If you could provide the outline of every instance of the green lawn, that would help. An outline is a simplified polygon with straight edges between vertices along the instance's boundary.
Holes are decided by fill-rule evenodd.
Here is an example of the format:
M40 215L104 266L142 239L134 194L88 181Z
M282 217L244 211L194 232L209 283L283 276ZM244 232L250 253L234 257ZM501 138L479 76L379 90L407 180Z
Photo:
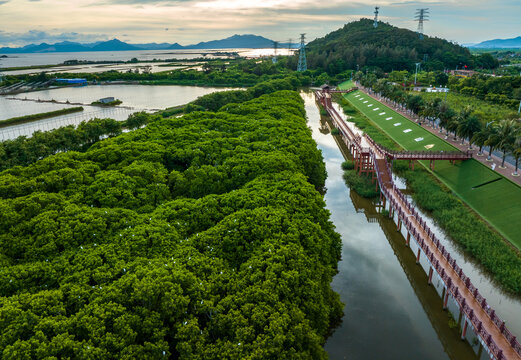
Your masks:
M476 160L472 159L452 165L447 161L437 161L433 173L447 186L493 226L506 238L519 249L521 249L521 199L521 187L508 180ZM357 91L344 96L360 111L368 117L371 121L404 149L411 150L451 151L456 150L453 146L379 102L361 92ZM344 89L352 87L352 83L346 82L339 86ZM475 188L477 186L500 178L500 180Z

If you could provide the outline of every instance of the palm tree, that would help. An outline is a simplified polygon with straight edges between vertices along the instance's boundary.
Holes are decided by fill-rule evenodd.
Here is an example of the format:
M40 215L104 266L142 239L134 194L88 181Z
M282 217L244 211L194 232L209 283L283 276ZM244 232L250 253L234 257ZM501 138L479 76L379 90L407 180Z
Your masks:
M471 114L473 110L469 107L471 106L467 106L459 112L456 117L457 126L455 129L455 135L457 135L461 137L462 141L462 145L464 144L465 136L463 136L460 132L460 128L462 123L465 123Z
M507 153L511 151L515 142L518 132L519 132L517 124L515 120L501 120L497 126L498 136L497 148L503 152L502 158L502 162L501 167L504 168L504 164Z
M519 127L519 130L513 146L512 155L514 156L515 160L515 172L511 175L517 176L519 175L517 171L518 169L519 160L521 157L521 127Z
M447 129L447 135L448 137L448 124L451 123L455 116L455 112L454 111L447 102L443 101L439 103L439 104L437 112L438 112L438 116L440 120L440 133L442 128L443 128Z
M473 138L474 134L478 133L482 128L482 124L479 119L476 115L470 115L460 120L457 130L458 135L463 139L469 138L469 149L472 149ZM464 139L462 143L463 144Z
M448 136L449 132L453 132L454 134L454 140L457 140L457 131L459 124L459 123L456 118L452 118L450 122L446 125L447 130L447 134Z
M483 155L483 147L488 139L490 135L490 129L487 125L480 130L480 131L475 133L472 138L472 142L478 146L479 146L479 150L477 154L479 156Z
M422 115L429 121L430 121L432 127L434 127L434 122L437 116L438 112L439 106L442 100L439 98L434 98L433 100L426 103L422 112Z
M488 126L488 135L489 135L486 141L485 140L485 145L489 146L489 154L487 158L487 161L492 161L491 155L492 153L497 147L498 141L499 143L498 128L497 123L493 123Z

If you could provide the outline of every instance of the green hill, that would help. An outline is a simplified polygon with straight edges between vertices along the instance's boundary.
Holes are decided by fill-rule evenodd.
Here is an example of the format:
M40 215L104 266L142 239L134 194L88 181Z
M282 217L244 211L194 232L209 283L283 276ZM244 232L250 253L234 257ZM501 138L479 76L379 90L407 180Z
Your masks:
M474 67L474 59L468 49L440 38L425 36L421 40L417 33L411 30L398 28L389 24L380 22L377 28L373 28L373 21L368 19L362 19L347 24L342 28L309 43L307 47L308 61L309 68L321 68L332 74L340 73L345 70L368 67L379 68L384 71L401 70L413 70L416 62L422 62L422 68L428 70L440 70L466 65Z

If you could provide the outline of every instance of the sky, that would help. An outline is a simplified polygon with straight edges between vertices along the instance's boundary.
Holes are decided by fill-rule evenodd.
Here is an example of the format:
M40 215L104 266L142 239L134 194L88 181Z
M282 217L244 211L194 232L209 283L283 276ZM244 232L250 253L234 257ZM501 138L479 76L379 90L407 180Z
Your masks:
M430 20L424 24L425 33L463 44L474 43L497 38L510 38L521 36L521 0L424 0L420 1L400 0L349 1L335 0L293 0L289 1L277 0L59 0L0 0L0 46L22 46L32 43L70 41L91 42L116 38L130 43L165 42L186 45L208 40L221 39L236 34L253 34L284 42L290 39L297 40L300 33L306 33L307 40L313 40L341 27L348 22L357 20L362 17L373 18L374 6L380 6L380 19L396 26L415 30L414 13L417 8L429 8Z

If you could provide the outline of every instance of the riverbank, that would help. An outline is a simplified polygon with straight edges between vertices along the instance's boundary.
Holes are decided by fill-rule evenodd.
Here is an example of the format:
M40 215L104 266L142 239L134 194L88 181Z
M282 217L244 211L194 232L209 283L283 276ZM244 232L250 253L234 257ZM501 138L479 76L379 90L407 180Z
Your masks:
M80 106L84 107L85 111L32 122L25 124L12 125L1 129L0 134L0 140L14 139L19 136L25 136L30 137L35 130L48 131L62 126L75 125L93 118L110 118L121 121L126 119L132 113L141 111L156 112L186 104L209 93L227 90L228 88L197 87L193 86L150 86L113 84L109 86L90 86L44 90L28 94L23 94L6 97L0 95L0 120L29 115L38 113L56 111L63 108ZM95 100L112 96L124 101L120 106L114 107L91 106L90 103Z
M394 167L407 181L414 192L413 197L419 206L428 212L436 220L449 236L462 246L464 250L473 255L487 270L491 272L499 283L507 290L517 294L521 294L521 258L516 250L511 247L503 237L494 230L472 210L463 205L463 203L435 180L436 172L430 172L430 177L425 170L408 170L407 163L397 162ZM395 148L399 146L385 131L364 115L358 115L358 110L348 101L351 95L355 99L356 94L350 94L345 98L341 96L337 97L343 102L344 111L353 117L352 121L371 136L376 142L384 146Z
M83 112L84 108L80 106L78 107L67 108L55 111L41 113L16 117L4 120L0 120L0 128L20 124L26 123L38 120L46 119L64 115L79 112Z
M446 161L436 162L433 170L429 169L440 181L457 195L515 247L521 251L521 224L518 220L521 216L521 208L517 205L521 204L521 187L500 175L487 166L474 159L457 163L453 165ZM347 100L393 140L405 150L416 151L452 151L457 149L441 138L387 106L362 92L356 92L344 96ZM348 82L340 86L352 86Z

